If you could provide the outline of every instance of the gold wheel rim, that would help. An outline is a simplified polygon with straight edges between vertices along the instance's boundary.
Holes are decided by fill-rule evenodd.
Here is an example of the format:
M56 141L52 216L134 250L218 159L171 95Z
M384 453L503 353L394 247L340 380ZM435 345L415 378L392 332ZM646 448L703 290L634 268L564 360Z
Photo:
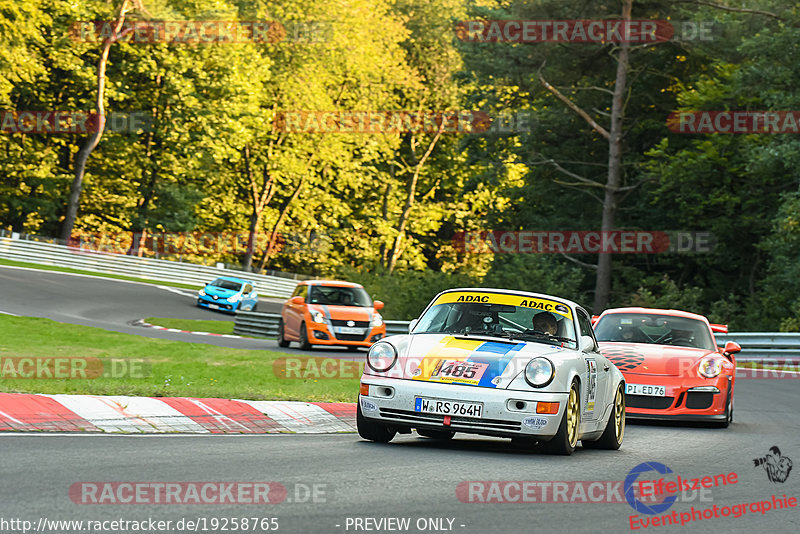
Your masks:
M567 408L567 436L571 447L575 447L577 440L579 421L579 413L577 393L576 389L573 387L570 392Z
M618 443L622 441L625 429L625 419L624 415L625 409L625 402L622 387L620 386L617 391L615 399L615 422L616 434Z

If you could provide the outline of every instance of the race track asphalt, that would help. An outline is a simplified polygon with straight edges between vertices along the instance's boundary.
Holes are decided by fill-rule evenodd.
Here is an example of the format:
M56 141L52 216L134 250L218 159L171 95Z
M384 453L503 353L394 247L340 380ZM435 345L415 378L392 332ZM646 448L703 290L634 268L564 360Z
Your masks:
M205 518L278 517L280 532L307 533L365 532L395 532L399 530L353 530L353 518L411 518L410 528L399 532L516 533L631 533L630 518L635 512L627 502L607 503L568 502L488 503L461 502L455 489L466 481L623 481L631 469L644 462L660 462L673 471L668 480L736 473L736 482L677 502L665 512L690 513L694 509L719 508L771 499L771 495L797 497L800 474L795 469L784 483L770 482L764 469L754 466L753 459L762 457L776 444L786 458L800 460L800 417L791 399L797 399L797 382L788 380L741 380L737 394L737 419L729 429L707 429L695 425L629 424L621 451L578 450L570 457L551 456L512 448L509 441L468 436L444 444L412 435L399 437L387 445L364 442L355 434L324 435L196 436L177 435L145 436L0 435L3 483L0 487L0 517L28 519L36 524L40 518L82 520L143 519L172 520ZM78 504L69 499L69 487L81 481L108 482L279 482L287 488L289 502L265 505L149 504ZM787 533L799 531L797 508L694 521L682 527L650 527L639 532L742 532ZM419 530L414 523L421 518L453 518L452 530ZM317 484L317 503L302 499Z

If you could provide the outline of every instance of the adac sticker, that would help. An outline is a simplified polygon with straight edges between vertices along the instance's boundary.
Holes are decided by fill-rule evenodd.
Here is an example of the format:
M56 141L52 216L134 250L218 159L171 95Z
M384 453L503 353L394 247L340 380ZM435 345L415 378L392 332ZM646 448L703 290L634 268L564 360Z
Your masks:
M366 399L362 398L361 401L361 405L363 410L366 411L375 411L378 409L377 405L370 401Z
M528 308L551 312L561 315L569 319L572 319L571 309L567 306L554 300L502 293L488 292L478 292L455 291L441 294L432 305L438 305L448 303L473 303L494 304L511 305L524 308Z
M532 429L540 429L547 425L548 419L541 417L526 417L522 422L523 425Z

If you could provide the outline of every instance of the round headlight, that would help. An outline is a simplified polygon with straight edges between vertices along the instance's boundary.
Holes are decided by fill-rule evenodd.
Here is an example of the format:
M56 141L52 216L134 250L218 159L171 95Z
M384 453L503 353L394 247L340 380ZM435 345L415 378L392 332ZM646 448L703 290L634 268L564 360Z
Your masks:
M382 373L388 370L393 366L397 359L397 353L395 349L391 344L384 342L378 342L371 346L366 359L367 365L374 371Z
M554 376L554 368L552 363L546 358L539 357L531 360L526 366L524 374L525 380L532 386L538 388L544 387L550 383Z
M700 376L707 378L715 378L722 372L723 364L721 359L712 357L705 357L700 362L698 369Z
M311 314L313 321L317 323L323 323L325 322L325 318L323 313L319 311L312 311Z

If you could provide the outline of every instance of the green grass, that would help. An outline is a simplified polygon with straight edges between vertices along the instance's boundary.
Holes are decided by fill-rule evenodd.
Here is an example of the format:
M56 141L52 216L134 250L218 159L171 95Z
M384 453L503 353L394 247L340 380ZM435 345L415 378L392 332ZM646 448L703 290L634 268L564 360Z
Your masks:
M152 396L174 396L240 398L258 400L298 400L320 402L356 402L359 385L359 373L349 372L349 378L326 379L313 372L306 374L308 378L280 379L273 371L273 363L292 355L263 350L241 350L208 345L147 338L89 327L58 323L48 319L0 315L0 391L6 392ZM144 377L55 379L11 378L20 368L20 361L12 358L41 358L97 358L109 366L111 360L128 364L144 359ZM279 361L276 369L281 370Z
M153 284L163 285L172 287L197 290L200 286L195 285L161 281L118 275L95 272L49 265L43 265L0 258L0 265L30 268L40 270L80 274L113 279L139 282Z
M143 320L146 322L155 325L182 330L204 332L223 334L233 334L234 322L230 321L202 320L196 320L172 318L149 317Z

